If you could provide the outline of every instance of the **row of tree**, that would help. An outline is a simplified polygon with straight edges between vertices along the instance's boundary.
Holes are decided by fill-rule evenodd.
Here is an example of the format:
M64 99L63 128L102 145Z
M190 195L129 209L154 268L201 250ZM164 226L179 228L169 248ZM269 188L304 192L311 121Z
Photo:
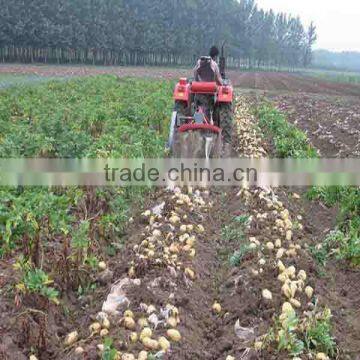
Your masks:
M254 0L88 0L0 0L0 61L19 61L68 62L114 64L190 64L198 56L206 53L211 45L220 44L226 40L228 53L233 65L250 67L269 66L286 66L291 67L306 66L311 62L312 46L316 40L316 30L312 23L309 29L304 29L300 19L283 14L276 14L272 11L266 12L258 8Z

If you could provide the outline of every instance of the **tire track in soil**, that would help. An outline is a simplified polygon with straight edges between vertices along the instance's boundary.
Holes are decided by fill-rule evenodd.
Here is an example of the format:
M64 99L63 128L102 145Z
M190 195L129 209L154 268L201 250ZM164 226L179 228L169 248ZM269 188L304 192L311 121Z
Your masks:
M237 359L288 359L288 354L277 354L264 337L273 324L273 316L282 314L283 303L291 301L282 292L283 281L277 278L281 273L291 282L296 283L295 296L291 295L292 308L301 318L303 309L313 310L304 292L305 286L315 284L312 260L304 248L309 236L308 231L301 225L302 217L287 208L287 203L298 201L297 195L290 200L286 191L267 189L231 189L226 193L215 188L207 190L187 191L159 191L153 198L152 206L162 204L162 210L150 210L136 216L134 224L129 225L129 237L126 248L115 266L114 271L119 280L125 280L129 283L119 290L119 281L114 284L111 293L117 293L116 313L107 309L107 313L92 314L91 319L101 322L104 317L108 318L111 324L108 335L114 339L114 344L121 353L122 359L135 359L141 351L150 349L149 344L139 341L132 343L130 337L132 332L140 333L142 326L124 323L124 310L131 310L131 316L137 324L140 319L146 319L152 329L151 339L158 339L162 336L171 337L166 333L169 327L161 322L171 323L171 327L178 329L182 337L181 342L171 342L171 351L164 354L163 359L199 359L218 360L233 356ZM255 130L256 119L251 115L248 103L254 100L250 97L242 96L237 99L236 118L236 133L242 137L233 143L238 156L264 156L268 146ZM229 268L221 257L219 250L225 250L231 253L239 248L239 244L228 243L221 238L222 225L229 224L232 217L247 214L251 220L245 231L246 241L250 243L253 251L246 256L239 267ZM102 339L97 332L81 345L86 359L97 359L101 351ZM67 352L67 359L78 359L74 344ZM221 313L215 314L211 307L216 300L223 306ZM262 292L265 288L272 293L272 301L264 299ZM237 335L234 327L237 321L242 328L241 336ZM82 338L89 337L89 331L83 328L80 332ZM256 339L258 351L252 349ZM284 269L277 268L281 259ZM160 320L159 326L153 326Z

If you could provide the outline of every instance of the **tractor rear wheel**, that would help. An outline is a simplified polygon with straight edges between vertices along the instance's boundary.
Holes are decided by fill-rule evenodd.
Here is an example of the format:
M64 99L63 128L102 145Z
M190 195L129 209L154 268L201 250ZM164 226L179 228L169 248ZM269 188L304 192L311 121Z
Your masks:
M224 143L232 144L231 143L232 139L233 121L234 113L233 109L233 105L230 103L224 103L219 105L218 112L218 116L219 126L222 130L223 137Z

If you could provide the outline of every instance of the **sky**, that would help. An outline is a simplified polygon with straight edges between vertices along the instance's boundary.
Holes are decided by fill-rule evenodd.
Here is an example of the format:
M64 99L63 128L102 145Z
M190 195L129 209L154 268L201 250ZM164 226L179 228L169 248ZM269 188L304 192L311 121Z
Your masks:
M335 51L348 51L346 50L360 51L360 0L268 0L256 0L259 7L265 10L273 9L276 12L285 12L294 15L299 15L306 27L313 20L317 27L318 40L314 48L319 49L325 49Z

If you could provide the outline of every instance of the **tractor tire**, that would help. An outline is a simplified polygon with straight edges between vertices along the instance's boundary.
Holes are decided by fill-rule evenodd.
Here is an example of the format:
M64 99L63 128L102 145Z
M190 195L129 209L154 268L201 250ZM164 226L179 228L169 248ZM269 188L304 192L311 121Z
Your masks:
M178 131L176 124L175 125L174 132L174 136L172 146L170 150L171 150L171 156L175 158L180 158L184 156L182 156L181 135ZM188 108L186 102L176 101L174 106L174 110L173 111L180 115L184 116L188 116Z
M225 143L231 144L232 140L233 124L234 114L233 105L230 103L224 103L219 105L218 112L218 125L222 130L224 144Z

